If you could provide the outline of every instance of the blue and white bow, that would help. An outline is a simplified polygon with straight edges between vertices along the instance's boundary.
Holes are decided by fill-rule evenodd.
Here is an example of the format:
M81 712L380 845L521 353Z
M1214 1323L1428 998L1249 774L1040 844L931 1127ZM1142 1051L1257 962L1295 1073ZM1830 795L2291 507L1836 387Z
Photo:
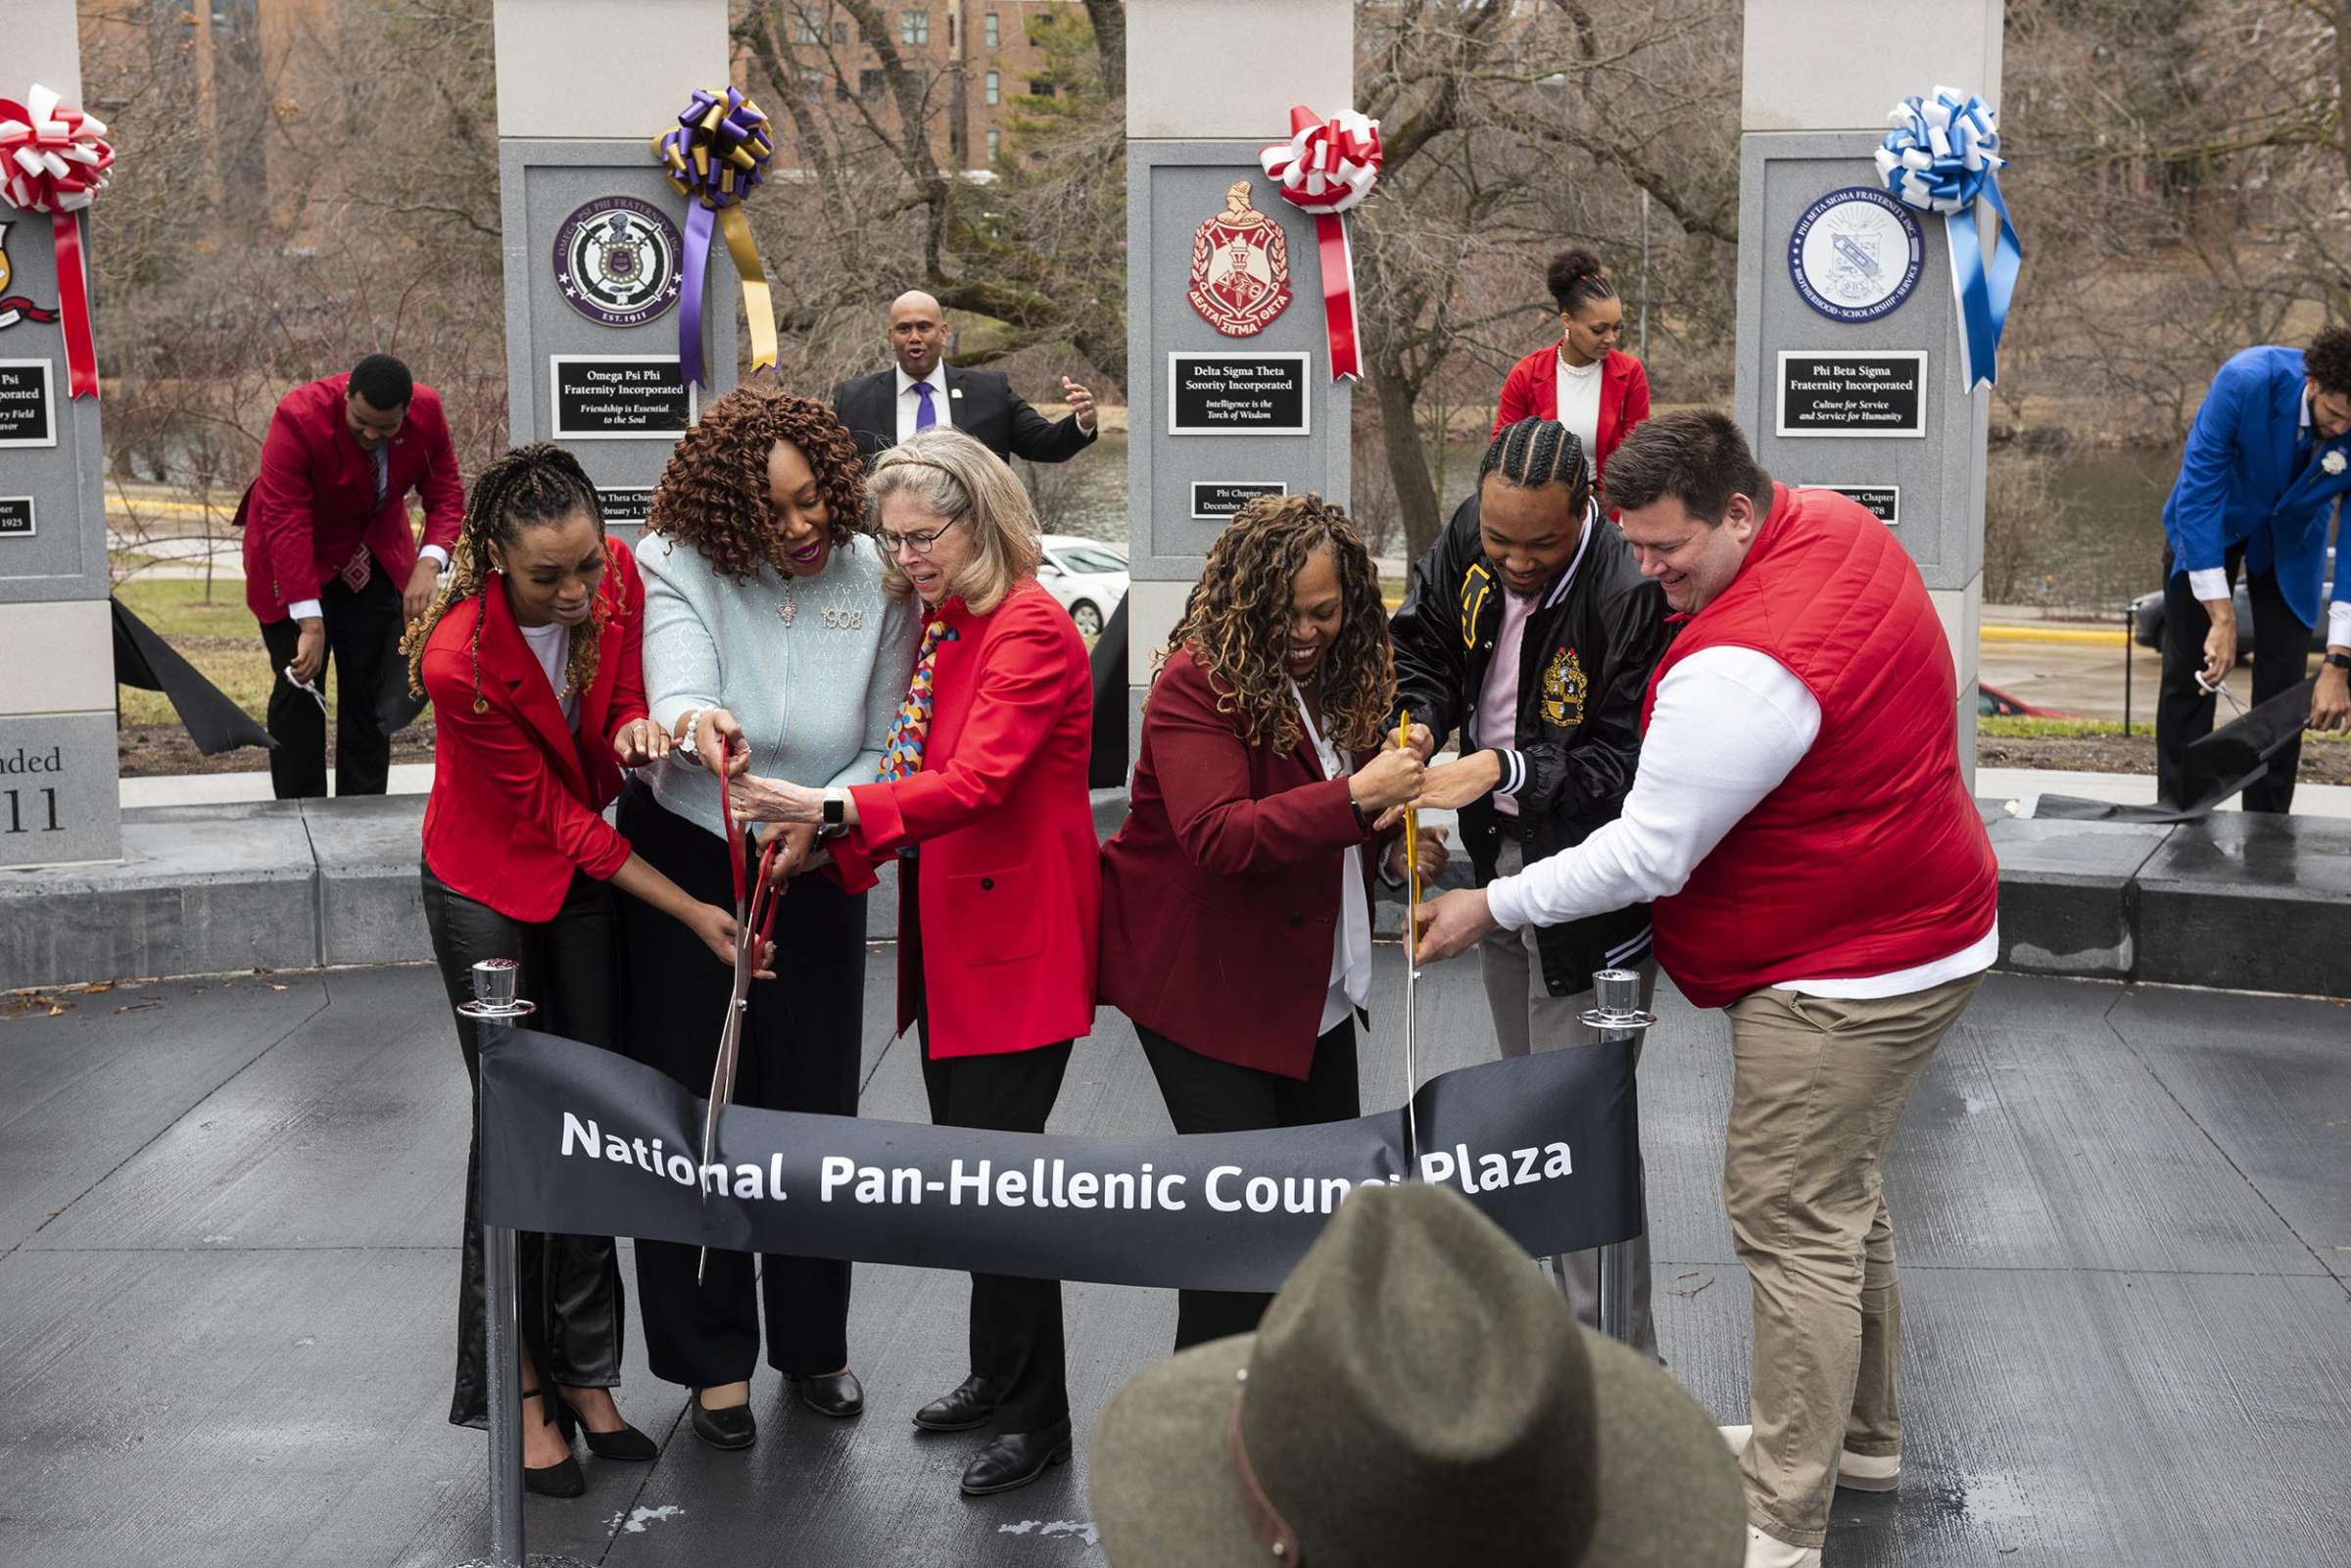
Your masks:
M1998 188L1995 171L2007 161L1998 156L1997 113L1975 96L1939 84L1930 98L1908 97L1889 115L1894 127L1874 157L1887 191L1911 207L1943 214L1961 335L1963 387L1968 392L1996 380L1996 353L2024 254ZM1988 200L1999 222L1989 263L1976 223L1978 199Z

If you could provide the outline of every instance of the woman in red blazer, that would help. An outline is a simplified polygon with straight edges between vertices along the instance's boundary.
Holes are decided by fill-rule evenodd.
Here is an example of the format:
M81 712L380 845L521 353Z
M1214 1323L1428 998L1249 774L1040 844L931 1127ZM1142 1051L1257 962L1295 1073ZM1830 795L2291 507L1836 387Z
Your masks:
M538 1002L540 1027L610 1049L617 1002L614 883L685 922L731 967L736 933L732 914L694 900L639 858L599 813L620 792L620 771L665 754L669 736L648 721L639 654L644 592L627 546L604 538L598 497L574 457L552 444L533 444L503 455L477 479L443 590L404 639L413 690L432 696L436 713L436 772L423 825L423 906L452 1008L472 998L471 966L489 958L518 962L517 993ZM546 1496L578 1497L586 1484L568 1445L574 1424L585 1424L590 1450L607 1458L652 1459L658 1449L622 1419L609 1392L619 1384L624 1306L610 1238L528 1233L517 1239L525 1390L525 1486ZM486 1423L486 1365L477 1152L469 1153L454 1424ZM459 1049L478 1091L477 1025L458 1015ZM541 1369L555 1387L552 1421L539 1402Z
M1345 512L1313 495L1252 500L1213 544L1147 699L1128 820L1103 850L1102 997L1132 1019L1178 1133L1222 1132L1347 1119L1360 1115L1355 1022L1369 998L1370 943L1367 850L1380 813L1415 796L1422 768L1413 750L1381 749L1396 684L1376 568ZM1271 1298L1263 1294L1180 1291L1176 1349L1255 1329ZM1441 834L1422 834L1425 852L1441 864ZM1356 753L1377 753L1359 771L1349 772Z
M1032 505L1010 469L972 437L941 424L881 454L866 487L879 515L889 593L919 596L925 621L914 673L876 784L828 789L746 777L741 791L746 816L779 823L818 823L831 831L835 872L853 892L873 883L876 861L896 857L900 865L899 1026L919 1025L931 1111L937 1124L1034 1133L1043 1131L1077 1037L1090 1031L1094 1009L1100 873L1087 783L1093 699L1086 651L1068 614L1033 579L1042 548ZM974 1274L970 1376L913 1417L928 1430L999 1429L962 1472L962 1491L979 1496L1024 1486L1071 1454L1059 1282Z
M1578 436L1591 456L1595 479L1604 491L1607 459L1632 428L1650 416L1650 390L1641 360L1615 348L1624 330L1622 305L1597 258L1587 251L1570 249L1553 258L1546 279L1559 310L1561 338L1522 359L1509 373L1502 388L1491 437L1523 417L1556 418Z

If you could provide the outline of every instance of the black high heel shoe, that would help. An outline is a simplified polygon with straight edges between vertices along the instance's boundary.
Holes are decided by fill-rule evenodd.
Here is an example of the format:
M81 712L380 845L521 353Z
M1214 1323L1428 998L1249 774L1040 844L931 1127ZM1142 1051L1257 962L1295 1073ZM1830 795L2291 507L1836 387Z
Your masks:
M649 1461L659 1457L660 1448L649 1437L626 1422L616 1432L599 1432L588 1426L585 1418L559 1391L553 1398L562 1413L567 1438L571 1428L576 1425L592 1453L602 1458L631 1461Z
M584 1474L575 1457L568 1453L558 1464L542 1467L524 1467L522 1472L526 1492L558 1498L582 1497L587 1489ZM543 1400L543 1415L548 1424L554 1425L567 1444L571 1441L570 1412L560 1400ZM540 1390L523 1391L522 1400L540 1397Z

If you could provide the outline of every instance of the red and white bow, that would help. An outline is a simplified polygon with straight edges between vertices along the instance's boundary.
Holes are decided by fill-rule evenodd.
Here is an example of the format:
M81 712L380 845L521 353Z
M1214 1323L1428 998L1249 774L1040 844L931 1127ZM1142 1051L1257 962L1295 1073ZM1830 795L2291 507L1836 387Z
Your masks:
M1316 217L1333 378L1362 375L1349 236L1344 214L1363 202L1374 188L1383 160L1377 122L1351 109L1324 120L1303 105L1292 108L1290 139L1267 146L1261 151L1261 166L1285 200Z
M72 397L96 396L98 383L88 306L86 279L77 213L91 204L116 157L102 120L61 104L59 94L35 83L24 104L0 98L0 197L19 210L51 214L58 288Z

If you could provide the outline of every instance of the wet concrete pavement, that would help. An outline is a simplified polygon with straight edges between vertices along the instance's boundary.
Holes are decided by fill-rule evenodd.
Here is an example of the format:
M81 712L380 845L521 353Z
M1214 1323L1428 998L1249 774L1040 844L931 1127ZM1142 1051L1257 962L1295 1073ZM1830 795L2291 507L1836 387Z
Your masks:
M411 968L148 985L82 997L68 1014L0 1024L0 1565L24 1568L455 1564L482 1544L483 1439L445 1425L466 1093L435 976ZM1828 1565L2238 1564L2298 1568L2339 1560L2351 1515L2351 1011L2338 1004L1994 976L1932 1067L1904 1123L1890 1186L1905 1265L1906 1478L1895 1497L1839 1496ZM623 1409L669 1447L650 1467L587 1459L589 1497L529 1505L534 1548L623 1568L650 1565L1095 1564L1082 1460L1026 1491L975 1503L953 1490L974 1438L917 1438L905 1417L964 1373L961 1278L861 1265L850 1331L869 1413L834 1422L790 1402L771 1372L753 1384L762 1440L747 1455L708 1450L681 1423L683 1393L645 1374L634 1325ZM1641 1070L1660 1336L1672 1369L1719 1420L1743 1419L1750 1307L1719 1205L1720 1128L1730 1086L1724 1022L1670 996ZM1067 1291L1073 1395L1081 1433L1116 1384L1166 1350L1175 1312L1166 1293L1079 1285ZM1152 1080L1125 1022L1107 1011L1074 1062L1053 1130L1095 1135L1168 1130ZM1431 972L1422 1030L1437 1069L1483 1059L1491 1038L1474 974L1458 964ZM919 1063L873 1025L866 1048L868 1115L920 1117ZM1363 1047L1366 1104L1394 1105L1403 1087L1393 1017ZM873 967L868 1018L884 1017L888 950ZM1397 950L1381 947L1378 995L1398 994Z

